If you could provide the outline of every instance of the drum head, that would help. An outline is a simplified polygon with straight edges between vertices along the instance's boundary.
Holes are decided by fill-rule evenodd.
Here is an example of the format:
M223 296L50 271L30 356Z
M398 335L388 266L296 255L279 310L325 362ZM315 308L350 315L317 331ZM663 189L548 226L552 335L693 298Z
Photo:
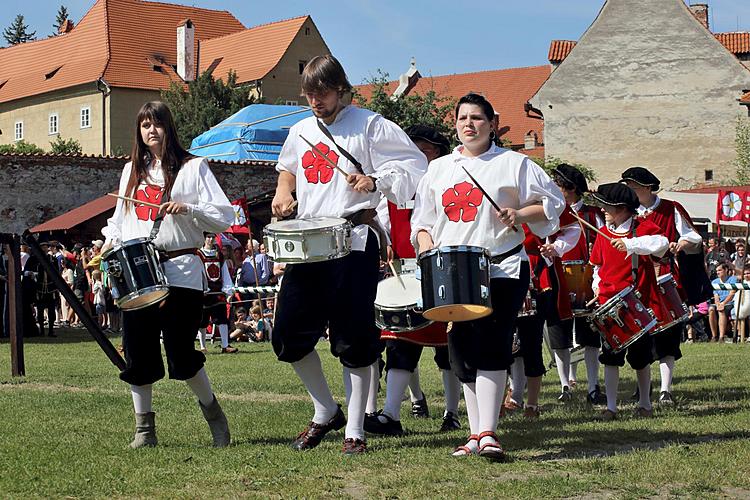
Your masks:
M436 307L424 312L423 316L428 319L433 321L448 322L453 321L455 322L470 321L490 315L494 309L490 307L472 304L455 304Z
M294 233L304 231L312 231L318 229L323 229L341 226L347 223L347 219L332 217L315 217L304 219L296 219L281 221L267 225L265 230L271 233L275 232L282 233Z
M388 278L378 283L375 305L385 308L394 308L412 306L416 304L421 298L421 283L415 278L414 274L402 274Z

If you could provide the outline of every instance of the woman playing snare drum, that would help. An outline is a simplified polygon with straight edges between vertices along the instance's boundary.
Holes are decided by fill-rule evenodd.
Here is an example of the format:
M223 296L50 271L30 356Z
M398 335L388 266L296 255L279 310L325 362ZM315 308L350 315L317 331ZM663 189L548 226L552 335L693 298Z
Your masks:
M118 200L114 214L102 232L106 237L104 250L130 240L149 237L158 215L164 217L153 244L162 252L163 269L169 284L169 294L164 301L138 310L123 312L123 342L127 366L119 377L131 385L136 421L136 435L130 446L134 448L157 445L152 407L152 384L165 376L160 347L161 333L167 357L169 377L185 381L198 398L200 407L212 433L214 446L227 446L230 440L227 420L214 395L204 367L205 355L194 348L194 342L201 320L203 293L203 266L196 252L203 242L203 232L222 232L233 223L234 213L230 203L204 160L190 155L179 145L172 116L167 106L159 101L144 104L137 116L132 162L125 164L119 184L119 195L160 205L159 209L143 204Z
M512 228L526 222L534 233L543 238L558 230L559 217L565 206L563 195L541 168L524 155L494 145L493 119L495 111L487 100L477 94L468 94L460 99L456 108L456 130L461 143L451 154L433 161L418 187L412 224L412 241L421 253L434 247L468 245L486 248L493 257L491 268L491 294L493 314L475 321L455 323L448 337L451 364L463 385L471 434L468 441L454 450L453 456L477 454L496 460L504 459L505 454L495 434L508 368L512 361L512 338L516 318L529 286L529 270L528 259L522 245L524 232ZM464 169L475 178L501 208L496 211Z

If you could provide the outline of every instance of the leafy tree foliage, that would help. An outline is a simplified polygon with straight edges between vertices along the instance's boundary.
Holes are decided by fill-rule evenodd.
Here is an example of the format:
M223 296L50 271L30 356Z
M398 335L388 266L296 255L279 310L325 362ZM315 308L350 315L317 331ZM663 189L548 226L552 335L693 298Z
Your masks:
M548 174L551 174L552 169L559 165L564 163L572 166L580 170L588 181L596 181L597 177L594 170L581 164L567 161L553 157L549 157L545 159L539 158L532 158L534 162L541 166Z
M34 144L26 142L22 140L17 142L9 144L0 144L0 154L37 154L44 153L44 150L40 148Z
M24 15L18 14L11 26L5 29L3 33L3 36L9 45L15 45L36 39L36 31L32 32L29 32L29 26L24 23Z
M81 154L82 150L81 144L76 140L72 138L68 139L64 139L59 135L55 140L50 142L51 146L51 153L63 155L68 154Z
M164 102L168 104L174 117L180 141L184 147L188 148L194 138L246 106L254 102L254 98L250 97L247 89L236 84L236 74L231 70L226 83L221 79L215 80L210 72L204 72L195 81L189 82L187 90L176 83L172 83L169 89L163 90L161 94Z
M738 117L735 132L735 146L736 156L734 163L737 178L736 183L740 185L746 185L750 184L750 120L742 117Z

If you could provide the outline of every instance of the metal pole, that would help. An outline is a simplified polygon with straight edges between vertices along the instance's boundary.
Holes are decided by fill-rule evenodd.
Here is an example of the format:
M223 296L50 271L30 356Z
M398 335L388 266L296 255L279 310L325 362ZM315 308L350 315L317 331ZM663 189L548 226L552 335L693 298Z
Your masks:
M92 318L67 284L51 265L46 255L33 235L27 229L22 237L29 247L31 252L38 260L44 270L71 307L72 307L86 328L112 363L121 371L126 368L126 363L98 325Z

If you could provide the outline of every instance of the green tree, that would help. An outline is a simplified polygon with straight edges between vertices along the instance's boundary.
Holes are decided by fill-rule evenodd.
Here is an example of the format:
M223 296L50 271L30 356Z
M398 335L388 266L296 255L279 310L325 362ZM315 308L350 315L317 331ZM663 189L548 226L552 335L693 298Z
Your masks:
M36 31L32 32L29 32L29 26L24 23L24 15L18 14L11 26L5 29L3 33L3 36L9 45L15 45L36 39Z
M745 185L750 184L750 121L749 119L738 116L736 124L735 137L735 145L736 157L733 163L736 169L736 184L741 185Z
M541 158L532 158L534 162L541 166L548 174L551 174L552 170L557 166L564 163L574 167L581 171L587 180L588 181L596 181L597 177L594 170L581 164L567 161L553 157L549 157L545 159Z
M37 154L44 153L44 150L40 148L34 144L26 142L22 140L17 142L9 144L4 144L0 145L0 154Z
M447 137L451 138L455 135L452 123L448 118L453 111L456 103L455 99L439 96L434 90L430 90L424 94L409 94L392 100L389 85L388 74L378 70L377 75L365 83L373 88L369 100L362 95L355 92L353 99L358 105L376 112L404 128L418 124L428 125L435 128Z
M222 79L215 80L210 72L204 72L195 81L189 82L187 91L180 85L173 82L169 89L163 90L161 94L163 101L169 105L175 120L180 141L185 148L189 147L194 138L246 106L254 102L254 98L250 97L247 88L237 85L235 71L230 71L226 84Z
M76 155L82 153L82 148L80 143L76 140L72 138L65 140L61 136L57 136L55 140L50 142L51 148L50 152L54 154L64 155L69 154Z
M58 36L60 28L63 24L69 17L69 13L67 9L64 5L61 5L57 13L55 23L53 26L54 29L53 36Z

